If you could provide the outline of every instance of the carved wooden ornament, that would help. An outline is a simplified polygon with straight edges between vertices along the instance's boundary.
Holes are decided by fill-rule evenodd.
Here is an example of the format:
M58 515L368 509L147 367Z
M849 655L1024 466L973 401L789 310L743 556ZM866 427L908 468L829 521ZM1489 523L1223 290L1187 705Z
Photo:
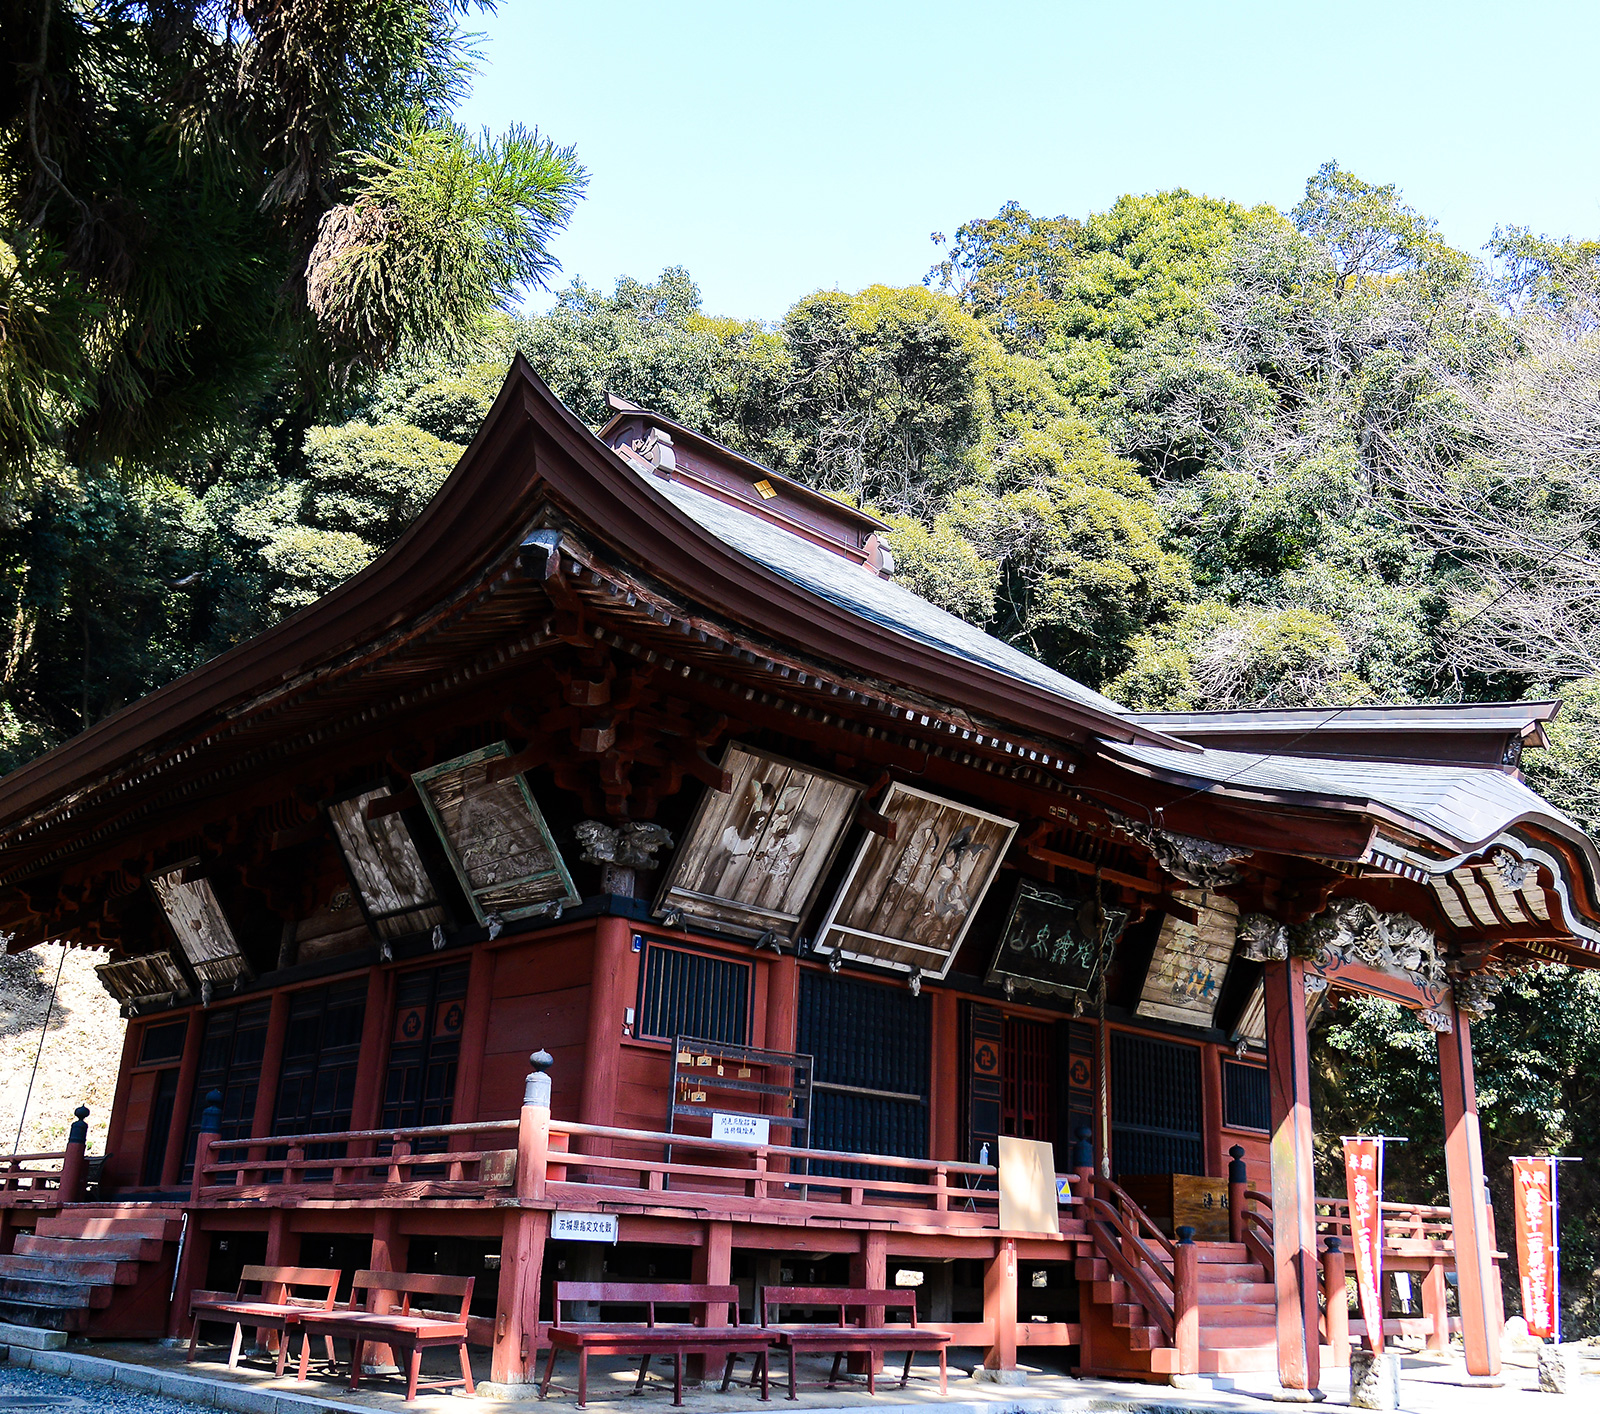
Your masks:
M183 882L184 865L151 877L149 882L184 953L200 980L216 986L231 986L252 974L229 924L216 898L209 880L201 878Z
M395 938L429 930L444 921L444 911L413 839L399 813L367 819L367 805L390 794L388 787L378 786L328 806L328 814L348 873L361 900L369 925L380 938Z
M726 931L755 938L770 931L778 940L791 940L813 902L838 848L862 790L860 784L734 742L727 745L722 764L733 780L731 792L705 791L655 903L658 917L673 908Z
M937 978L944 977L1015 833L1017 823L896 782L890 785L878 812L895 823L895 841L876 834L865 835L812 950Z
M575 904L580 900L539 808L520 773L491 784L485 779L487 766L512 754L502 742L414 773L413 780L480 923L493 915L508 920L549 912L554 907Z

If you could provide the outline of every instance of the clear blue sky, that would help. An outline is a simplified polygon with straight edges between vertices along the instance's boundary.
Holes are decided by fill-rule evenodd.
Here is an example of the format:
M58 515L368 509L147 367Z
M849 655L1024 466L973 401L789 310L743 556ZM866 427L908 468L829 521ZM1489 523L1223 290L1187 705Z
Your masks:
M588 197L554 247L565 273L608 288L623 273L649 279L667 264L685 264L703 288L707 312L772 319L813 289L917 281L934 259L928 237L1015 199L1038 213L1083 215L1122 194L1179 186L1241 201L1293 205L1312 170L1331 157L1370 181L1391 181L1455 243L1476 252L1497 223L1521 223L1550 234L1600 234L1600 155L1594 101L1600 8L1592 3L1303 3L937 3L833 3L551 3L503 0L499 13L484 20L486 67L462 116L472 126L525 122L577 147L592 176Z

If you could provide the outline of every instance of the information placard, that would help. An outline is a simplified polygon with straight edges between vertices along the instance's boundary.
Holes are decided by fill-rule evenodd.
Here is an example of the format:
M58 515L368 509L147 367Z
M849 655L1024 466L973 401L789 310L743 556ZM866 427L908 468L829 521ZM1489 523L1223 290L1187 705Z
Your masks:
M761 1146L769 1143L770 1123L768 1117L717 1112L712 1115L712 1138Z
M570 1212L556 1211L552 1216L550 1235L551 1240L559 1240L618 1243L618 1219L616 1214Z

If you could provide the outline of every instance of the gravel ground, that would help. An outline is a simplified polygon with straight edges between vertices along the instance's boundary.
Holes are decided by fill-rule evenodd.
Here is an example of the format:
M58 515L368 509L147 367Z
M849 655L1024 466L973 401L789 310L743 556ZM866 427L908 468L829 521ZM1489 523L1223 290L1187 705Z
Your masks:
M187 1414L195 1414L196 1405L99 1383L78 1380L22 1369L0 1369L0 1413L38 1409L44 1414L57 1411L67 1414Z

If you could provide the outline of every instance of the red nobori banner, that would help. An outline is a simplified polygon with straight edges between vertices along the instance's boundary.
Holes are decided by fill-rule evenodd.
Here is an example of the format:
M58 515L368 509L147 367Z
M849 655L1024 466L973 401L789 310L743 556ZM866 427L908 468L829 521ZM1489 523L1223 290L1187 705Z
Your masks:
M1552 1185L1552 1163L1542 1158L1513 1159L1516 1237L1523 1313L1531 1335L1542 1338L1554 1335L1556 1327L1556 1242Z
M1366 1326L1368 1347L1375 1351L1383 1350L1382 1240L1380 1140L1359 1137L1343 1139L1351 1238L1360 1308Z

